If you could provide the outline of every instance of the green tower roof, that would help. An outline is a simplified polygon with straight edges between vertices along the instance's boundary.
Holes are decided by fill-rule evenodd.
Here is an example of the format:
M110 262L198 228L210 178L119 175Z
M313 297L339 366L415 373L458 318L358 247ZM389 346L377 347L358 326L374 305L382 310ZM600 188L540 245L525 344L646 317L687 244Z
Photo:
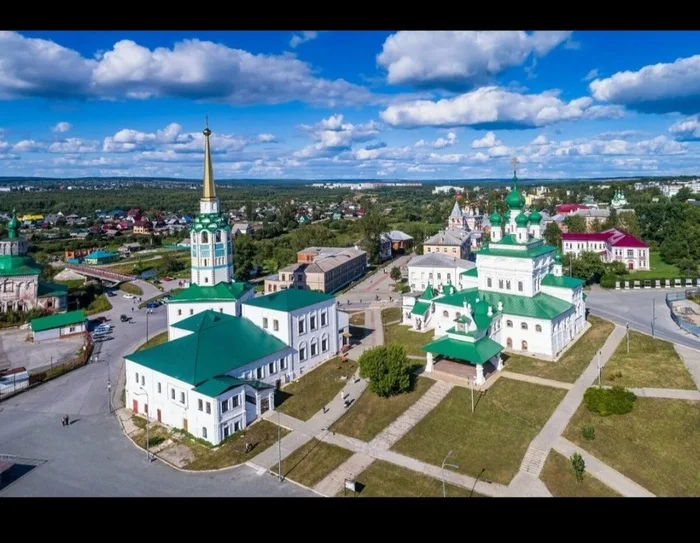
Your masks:
M519 215L515 218L516 225L520 227L526 227L529 221L528 217L521 211Z
M535 209L530 213L529 217L529 221L533 224L538 224L541 222L542 218L541 214Z
M491 224L497 226L501 225L503 219L501 215L496 211L498 210L494 210L494 212L489 216L489 220Z

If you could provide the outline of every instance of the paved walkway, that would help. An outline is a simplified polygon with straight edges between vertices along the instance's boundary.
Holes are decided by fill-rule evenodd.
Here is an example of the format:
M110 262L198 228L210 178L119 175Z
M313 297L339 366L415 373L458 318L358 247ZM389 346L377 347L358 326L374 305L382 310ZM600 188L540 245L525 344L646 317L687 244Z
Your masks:
M625 497L654 497L655 495L622 474L596 458L588 452L584 450L562 437L559 437L554 444L554 449L569 459L576 451L582 456L585 462L586 472L595 477L608 486L620 494Z
M630 388L628 389L638 396L643 397L674 399L697 401L700 401L700 391L694 390L671 389L655 388Z
M527 382L540 385L569 390L574 386L573 384L539 377L503 370L499 373L501 378L503 377L515 380Z
M700 389L700 351L682 345L674 344L674 347L686 366L698 389Z
M520 471L539 477L550 449L566 428L569 422L581 403L585 392L595 380L598 374L597 361L596 355L591 362L574 384L540 432L531 443L521 464ZM617 325L604 344L601 350L601 367L605 365L614 352L617 346L625 335L625 328ZM511 492L524 490L518 485L512 485Z

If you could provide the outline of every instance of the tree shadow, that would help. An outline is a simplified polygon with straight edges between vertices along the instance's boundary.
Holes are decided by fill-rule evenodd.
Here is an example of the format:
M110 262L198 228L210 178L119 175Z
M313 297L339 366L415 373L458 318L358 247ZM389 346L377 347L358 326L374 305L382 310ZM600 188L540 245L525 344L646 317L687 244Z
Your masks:
M283 403L289 399L294 396L294 395L284 391L285 390L277 390L276 389L274 398L275 406L277 407L281 406Z

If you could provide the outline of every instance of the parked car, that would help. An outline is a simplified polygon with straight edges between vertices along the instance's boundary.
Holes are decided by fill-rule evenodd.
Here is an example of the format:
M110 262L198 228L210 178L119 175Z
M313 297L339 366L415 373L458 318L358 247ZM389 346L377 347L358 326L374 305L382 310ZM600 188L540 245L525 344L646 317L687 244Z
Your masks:
M157 308L160 304L156 301L151 301L153 302L149 302L146 306L147 309L153 309Z
M133 299L137 297L131 294L125 293L124 295L123 293L123 298L128 299Z
M120 317L121 322L127 322L131 319L126 314L122 314Z
M112 290L108 290L107 292L107 296L112 297L116 296L116 293Z

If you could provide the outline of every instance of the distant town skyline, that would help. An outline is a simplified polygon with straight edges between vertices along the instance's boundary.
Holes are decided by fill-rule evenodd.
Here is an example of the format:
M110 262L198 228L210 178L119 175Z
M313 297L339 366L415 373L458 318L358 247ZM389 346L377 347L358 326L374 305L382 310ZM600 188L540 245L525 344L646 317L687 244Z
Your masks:
M204 117L209 116L215 176L220 179L277 179L336 180L353 179L460 180L511 177L513 156L519 160L519 176L534 179L686 175L700 174L700 32L522 31L281 32L70 32L0 32L0 172L1 176L76 177L202 177Z

